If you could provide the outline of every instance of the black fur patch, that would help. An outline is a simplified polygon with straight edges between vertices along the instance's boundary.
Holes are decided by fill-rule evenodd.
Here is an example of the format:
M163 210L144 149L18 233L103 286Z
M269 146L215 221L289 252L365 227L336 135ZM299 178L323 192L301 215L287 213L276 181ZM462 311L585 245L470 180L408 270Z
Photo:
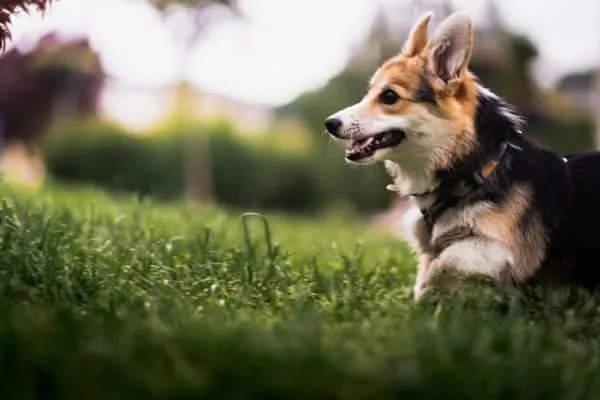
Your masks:
M565 219L556 233L552 244L550 258L563 257L571 267L566 271L560 271L567 274L570 280L574 283L594 291L600 289L600 261L598 261L598 253L600 249L600 152L592 151L586 153L574 154L567 156L567 166L569 171L572 190L573 204L569 209Z
M430 86L427 80L423 76L420 80L419 85L415 93L413 100L417 102L422 102L424 103L436 105L437 102L434 89Z
M593 290L600 290L600 263L597 259L600 243L600 151L570 155L565 159L559 154L543 148L521 134L521 120L511 114L511 107L498 98L482 90L480 94L475 124L476 128L477 146L469 155L457 160L451 168L436 172L441 180L464 177L481 167L489 157L496 153L503 142L508 144L506 154L491 175L478 187L453 207L462 207L482 201L490 201L500 205L505 204L513 188L517 185L523 185L531 189L532 197L525 216L519 222L519 228L524 234L534 229L541 229L548 242L547 253L541 265L529 282L550 283L561 286L577 286Z

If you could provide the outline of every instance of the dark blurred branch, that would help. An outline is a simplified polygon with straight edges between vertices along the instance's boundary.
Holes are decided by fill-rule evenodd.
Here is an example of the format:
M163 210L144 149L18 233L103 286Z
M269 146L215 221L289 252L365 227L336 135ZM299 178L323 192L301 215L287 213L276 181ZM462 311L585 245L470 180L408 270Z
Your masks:
M193 47L199 40L199 36L206 31L211 23L228 18L240 15L237 0L147 0L159 11L178 42L184 44L185 50L181 64L181 68L184 70L187 58Z
M199 33L205 29L211 20L219 15L227 14L230 16L238 13L238 5L236 0L147 0L162 13L165 18L169 18L174 12L183 12L193 25L194 29L192 34L188 36L188 40L195 41Z
M12 15L19 10L27 11L31 8L36 8L39 10L43 10L49 6L52 0L0 0L0 50L4 48L6 42L10 37L9 27Z

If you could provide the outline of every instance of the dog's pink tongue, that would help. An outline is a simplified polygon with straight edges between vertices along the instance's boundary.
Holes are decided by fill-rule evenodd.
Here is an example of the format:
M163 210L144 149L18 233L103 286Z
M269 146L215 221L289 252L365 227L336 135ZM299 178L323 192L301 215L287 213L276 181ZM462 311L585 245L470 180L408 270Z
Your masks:
M357 140L359 141L354 142L353 148L357 150L362 150L365 148L374 141L374 136L373 138L372 136L365 139Z

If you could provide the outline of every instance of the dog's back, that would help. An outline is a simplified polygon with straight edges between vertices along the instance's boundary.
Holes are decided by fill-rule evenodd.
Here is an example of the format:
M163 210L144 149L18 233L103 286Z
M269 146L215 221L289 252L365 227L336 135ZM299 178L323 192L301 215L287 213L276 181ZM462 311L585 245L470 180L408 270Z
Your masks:
M569 280L574 283L595 290L600 289L600 262L597 258L600 247L600 152L592 152L567 155L567 165L572 184L572 202L564 220L559 227L553 239L549 252L549 256L554 257L558 256L566 260L568 267Z

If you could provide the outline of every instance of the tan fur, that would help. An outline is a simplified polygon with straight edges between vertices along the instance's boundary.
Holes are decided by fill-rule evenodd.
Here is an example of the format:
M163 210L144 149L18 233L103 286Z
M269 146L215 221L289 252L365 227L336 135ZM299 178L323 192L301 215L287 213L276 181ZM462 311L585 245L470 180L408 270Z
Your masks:
M411 31L402 52L408 56L413 56L417 55L427 46L428 40L428 27L431 19L434 14L430 12L423 15L415 25L415 26Z
M511 249L516 259L510 274L515 281L523 281L531 277L536 270L541 264L545 253L546 239L542 234L543 230L540 221L534 217L530 226L521 229L520 222L531 203L531 191L525 187L514 187L510 195L510 200L501 207L497 206L481 216L477 224L479 229L490 237L494 237L506 244Z
M483 168L481 172L483 178L486 178L490 176L493 171L494 171L498 164L498 162L496 161L491 161L487 163L486 163Z
M529 226L522 226L521 222L529 206L531 199L531 192L528 187L516 186L510 192L508 201L500 206L482 201L474 205L450 210L441 217L430 232L423 219L418 217L418 208L406 214L407 237L412 239L413 248L420 256L415 293L419 297L435 282L439 273L457 272L459 276L484 276L500 282L523 282L532 277L540 266L546 249L546 242L540 222L533 218ZM450 252L451 256L443 257L447 250L460 243L471 243L461 247L461 251ZM486 258L492 254L485 254L485 250L495 252L496 257L491 260ZM470 260L482 260L479 265Z

